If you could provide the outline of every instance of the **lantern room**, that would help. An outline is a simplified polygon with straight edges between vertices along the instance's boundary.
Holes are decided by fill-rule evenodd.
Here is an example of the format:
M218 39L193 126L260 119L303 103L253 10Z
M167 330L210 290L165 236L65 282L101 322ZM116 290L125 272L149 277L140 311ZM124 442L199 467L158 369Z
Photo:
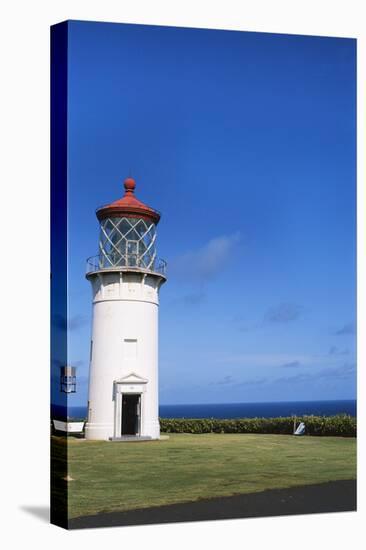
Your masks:
M165 262L157 258L156 243L156 227L160 218L160 214L137 199L134 194L136 184L134 179L128 177L124 182L125 193L123 197L112 203L98 209L96 213L100 223L99 252L98 256L88 259L88 271L123 268L139 269L163 273L165 272Z

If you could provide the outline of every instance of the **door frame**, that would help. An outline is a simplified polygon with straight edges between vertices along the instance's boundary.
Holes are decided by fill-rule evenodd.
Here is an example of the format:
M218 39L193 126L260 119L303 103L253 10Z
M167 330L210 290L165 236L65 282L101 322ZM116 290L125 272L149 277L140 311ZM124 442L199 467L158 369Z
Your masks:
M122 404L123 394L136 394L140 396L140 407L139 430L137 436L140 436L144 434L144 394L146 391L146 387L148 380L141 377L132 372L131 374L121 379L114 381L113 385L114 413L114 437L118 438L122 437Z

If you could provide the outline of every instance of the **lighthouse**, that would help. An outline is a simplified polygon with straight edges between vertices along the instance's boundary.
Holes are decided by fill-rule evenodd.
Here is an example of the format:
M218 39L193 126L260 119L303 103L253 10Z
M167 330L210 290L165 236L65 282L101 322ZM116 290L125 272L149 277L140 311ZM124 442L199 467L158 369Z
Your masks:
M85 439L104 440L158 439L160 435L158 404L158 326L159 292L161 286L166 280L166 263L157 257L156 244L156 228L161 215L135 197L135 179L127 178L124 182L124 196L112 203L97 209L96 214L100 225L99 244L99 254L87 260L86 278L90 281L92 289L92 333L90 347L88 418L85 430Z

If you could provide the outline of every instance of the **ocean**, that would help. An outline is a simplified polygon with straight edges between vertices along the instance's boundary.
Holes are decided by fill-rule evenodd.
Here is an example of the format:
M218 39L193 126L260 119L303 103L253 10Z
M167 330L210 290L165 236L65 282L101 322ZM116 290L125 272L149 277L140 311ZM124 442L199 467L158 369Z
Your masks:
M352 416L356 416L356 400L334 400L330 401L308 401L286 402L242 403L210 404L161 405L158 410L161 418L217 418L224 419L264 417L266 418L309 415L330 416L340 414L348 414ZM87 413L87 407L68 407L68 416L75 418L85 418ZM66 408L56 405L52 405L52 416L65 417Z

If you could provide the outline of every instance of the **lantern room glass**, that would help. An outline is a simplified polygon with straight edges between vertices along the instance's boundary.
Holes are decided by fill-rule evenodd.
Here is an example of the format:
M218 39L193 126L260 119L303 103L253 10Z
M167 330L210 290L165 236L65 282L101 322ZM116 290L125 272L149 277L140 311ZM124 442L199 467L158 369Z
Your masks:
M156 249L155 245L156 235L156 228L155 224L140 218L107 218L102 220L100 226L99 253L99 268L122 267L135 267L152 270L156 256Z

